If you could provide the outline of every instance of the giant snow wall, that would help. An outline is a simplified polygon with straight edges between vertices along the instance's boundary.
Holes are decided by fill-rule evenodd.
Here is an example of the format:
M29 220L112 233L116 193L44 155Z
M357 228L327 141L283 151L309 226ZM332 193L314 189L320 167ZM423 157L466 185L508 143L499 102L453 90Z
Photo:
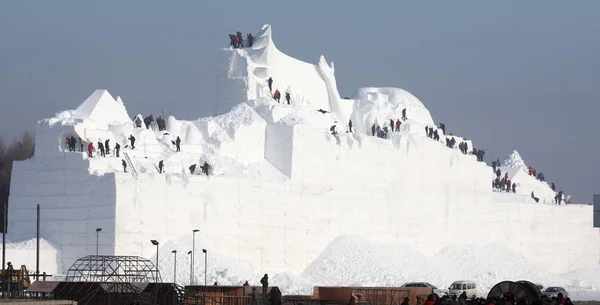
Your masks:
M9 208L9 233L12 240L25 240L35 236L35 205L42 205L42 237L60 247L63 272L78 258L95 252L97 227L103 228L98 241L100 254L154 256L156 249L148 240L157 239L163 244L191 234L192 229L199 229L196 247L206 247L237 260L249 263L259 272L301 272L336 236L353 234L381 242L403 242L430 256L448 244L501 242L551 271L560 272L596 265L599 253L598 230L592 227L592 206L536 204L530 197L528 187L519 188L517 194L498 194L491 191L492 169L471 155L465 155L425 136L423 127L433 125L433 119L421 102L408 92L392 88L360 88L351 100L340 100L334 85L333 67L303 63L281 53L274 47L268 25L257 36L257 43L253 49L223 49L219 100L215 111L223 115L191 121L181 121L169 117L166 132L134 127L122 102L103 90L96 91L77 110L60 113L54 118L40 122L36 132L36 153L33 159L14 163ZM122 172L121 159L113 156L88 158L85 153L67 151L63 140L70 135L95 143L106 138L122 145L121 153L130 155L137 174ZM391 119L399 118L402 108L408 108L408 118L400 130L383 139L367 135L372 124L386 124ZM263 82L274 74L274 87L288 87L298 102L290 106L274 103ZM531 178L515 170L505 170L527 185L536 185L535 193L547 203L553 194L547 185L526 181ZM340 118L353 118L359 131L347 134L341 122L337 136L329 134L329 127ZM208 160L213 166L213 175L190 174L189 164L201 164ZM182 152L175 152L170 142L178 135L182 140ZM138 138L135 151L126 146L129 133ZM155 164L164 159L166 173L159 174ZM320 114L316 109L329 110L333 113Z

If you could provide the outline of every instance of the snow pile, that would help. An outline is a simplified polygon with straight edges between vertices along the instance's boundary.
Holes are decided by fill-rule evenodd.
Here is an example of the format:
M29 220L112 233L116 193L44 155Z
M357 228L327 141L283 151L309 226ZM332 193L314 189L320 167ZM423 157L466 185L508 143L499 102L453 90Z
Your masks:
M332 241L325 249L306 269L303 274L305 278L316 286L398 286L411 281L429 281L434 284L444 284L452 280L451 274L446 273L443 267L434 263L422 254L403 244L396 243L384 244L375 242L356 236L340 236Z
M511 168L516 168L521 169L526 172L528 172L528 167L520 155L516 150L514 150L507 159L503 161L502 167Z
M14 242L9 242L7 239L6 248L6 262L11 262L15 268L19 268L24 264L30 272L30 273L35 272L36 264L36 255L37 239L29 239L24 241ZM54 245L42 238L40 238L40 272L45 272L48 274L55 274L61 271L62 267L59 252Z

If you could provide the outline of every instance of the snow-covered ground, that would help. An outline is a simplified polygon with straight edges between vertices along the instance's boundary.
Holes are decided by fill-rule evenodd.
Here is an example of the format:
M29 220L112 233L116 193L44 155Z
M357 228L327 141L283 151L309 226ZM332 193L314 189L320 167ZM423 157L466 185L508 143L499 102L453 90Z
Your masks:
M457 135L446 135L436 126L432 115L417 97L399 88L360 87L351 99L341 99L337 90L333 64L320 57L317 64L298 61L275 48L270 25L258 31L253 48L237 49L225 48L220 51L221 68L218 72L219 99L215 104L215 116L187 121L168 116L164 132L153 122L146 126L141 114L130 116L121 98L113 98L107 90L96 90L78 108L61 112L38 123L34 159L14 163L9 208L9 232L11 240L22 241L35 237L35 204L42 204L42 236L56 246L56 270L64 272L76 259L96 251L95 228L103 228L98 242L101 254L154 256L155 248L148 240L160 240L160 269L165 280L171 280L174 261L172 250L178 250L178 284L190 282L189 256L192 229L200 229L196 237L197 249L208 248L208 281L225 284L256 283L266 271L286 293L311 293L313 285L399 285L407 281L429 281L443 288L458 279L476 280L482 293L501 280L526 280L578 290L600 289L597 260L600 249L598 229L592 228L592 207L581 205L554 206L554 190L528 174L526 163L516 150L500 167L517 186L516 194L492 192L493 169L471 155L445 145L447 140L465 141L470 150L478 144ZM392 128L406 108L407 116L397 132L389 132L386 138L371 137L371 127ZM83 151L69 152L65 139L84 140ZM196 257L196 283L204 280L203 254ZM108 140L112 151L105 157L99 156L98 143ZM439 141L426 136L424 127L437 129ZM211 176L202 175L200 168L207 161L212 167ZM281 103L277 103L270 94L278 89L281 93ZM88 143L94 144L93 158L87 156ZM115 157L114 144L121 146L120 157ZM541 201L537 204L531 197L532 190ZM269 77L273 78L272 91L266 83ZM172 143L181 140L181 152ZM352 120L354 132L349 132L348 121ZM161 160L165 166L161 174L158 165ZM133 150L129 137L137 139ZM291 93L289 106L284 94Z

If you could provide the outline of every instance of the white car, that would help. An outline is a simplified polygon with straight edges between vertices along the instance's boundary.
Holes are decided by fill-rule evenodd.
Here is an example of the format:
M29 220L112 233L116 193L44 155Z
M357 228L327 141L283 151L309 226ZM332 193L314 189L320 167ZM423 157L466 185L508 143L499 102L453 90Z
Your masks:
M466 281L462 280L464 281L456 281L450 285L448 291L449 296L454 296L458 297L464 292L466 293L467 297L467 298L471 298L477 295L477 291L475 282L471 281Z
M543 291L543 295L544 295L551 299L551 298L558 297L558 294L561 293L564 298L568 297L568 293L563 287L559 287L555 286L553 287L548 287Z
M411 288L409 287L428 288L432 289L432 293L436 294L440 299L442 297L448 293L444 291L427 282L410 282L402 285L402 287Z

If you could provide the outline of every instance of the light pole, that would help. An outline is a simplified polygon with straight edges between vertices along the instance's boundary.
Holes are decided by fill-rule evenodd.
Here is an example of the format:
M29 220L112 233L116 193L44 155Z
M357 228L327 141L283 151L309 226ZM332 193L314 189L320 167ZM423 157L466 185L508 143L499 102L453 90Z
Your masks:
M174 278L173 282L176 283L176 277L177 271L176 273L177 269L176 267L177 265L177 250L172 250L172 253L174 253Z
M187 254L190 255L190 285L192 285L192 265L191 254L193 253L190 249Z
M96 250L96 256L100 255L99 254L99 245L98 247L99 243L99 232L103 231L102 230L102 228L97 228L96 231L97 235Z
M151 240L151 243L156 246L156 252L157 250L156 257L156 275L155 280L158 281L158 272L159 268L158 265L159 259L158 261L159 242L156 240Z
M199 233L199 229L193 229L193 244L191 258L191 262L192 268L191 275L192 283L191 281L190 285L193 285L195 266L195 256L195 235L198 231Z
M204 252L205 260L205 273L204 271L205 275L205 279L204 282L205 288L206 290L207 282L207 251L206 249L202 249L203 254Z

